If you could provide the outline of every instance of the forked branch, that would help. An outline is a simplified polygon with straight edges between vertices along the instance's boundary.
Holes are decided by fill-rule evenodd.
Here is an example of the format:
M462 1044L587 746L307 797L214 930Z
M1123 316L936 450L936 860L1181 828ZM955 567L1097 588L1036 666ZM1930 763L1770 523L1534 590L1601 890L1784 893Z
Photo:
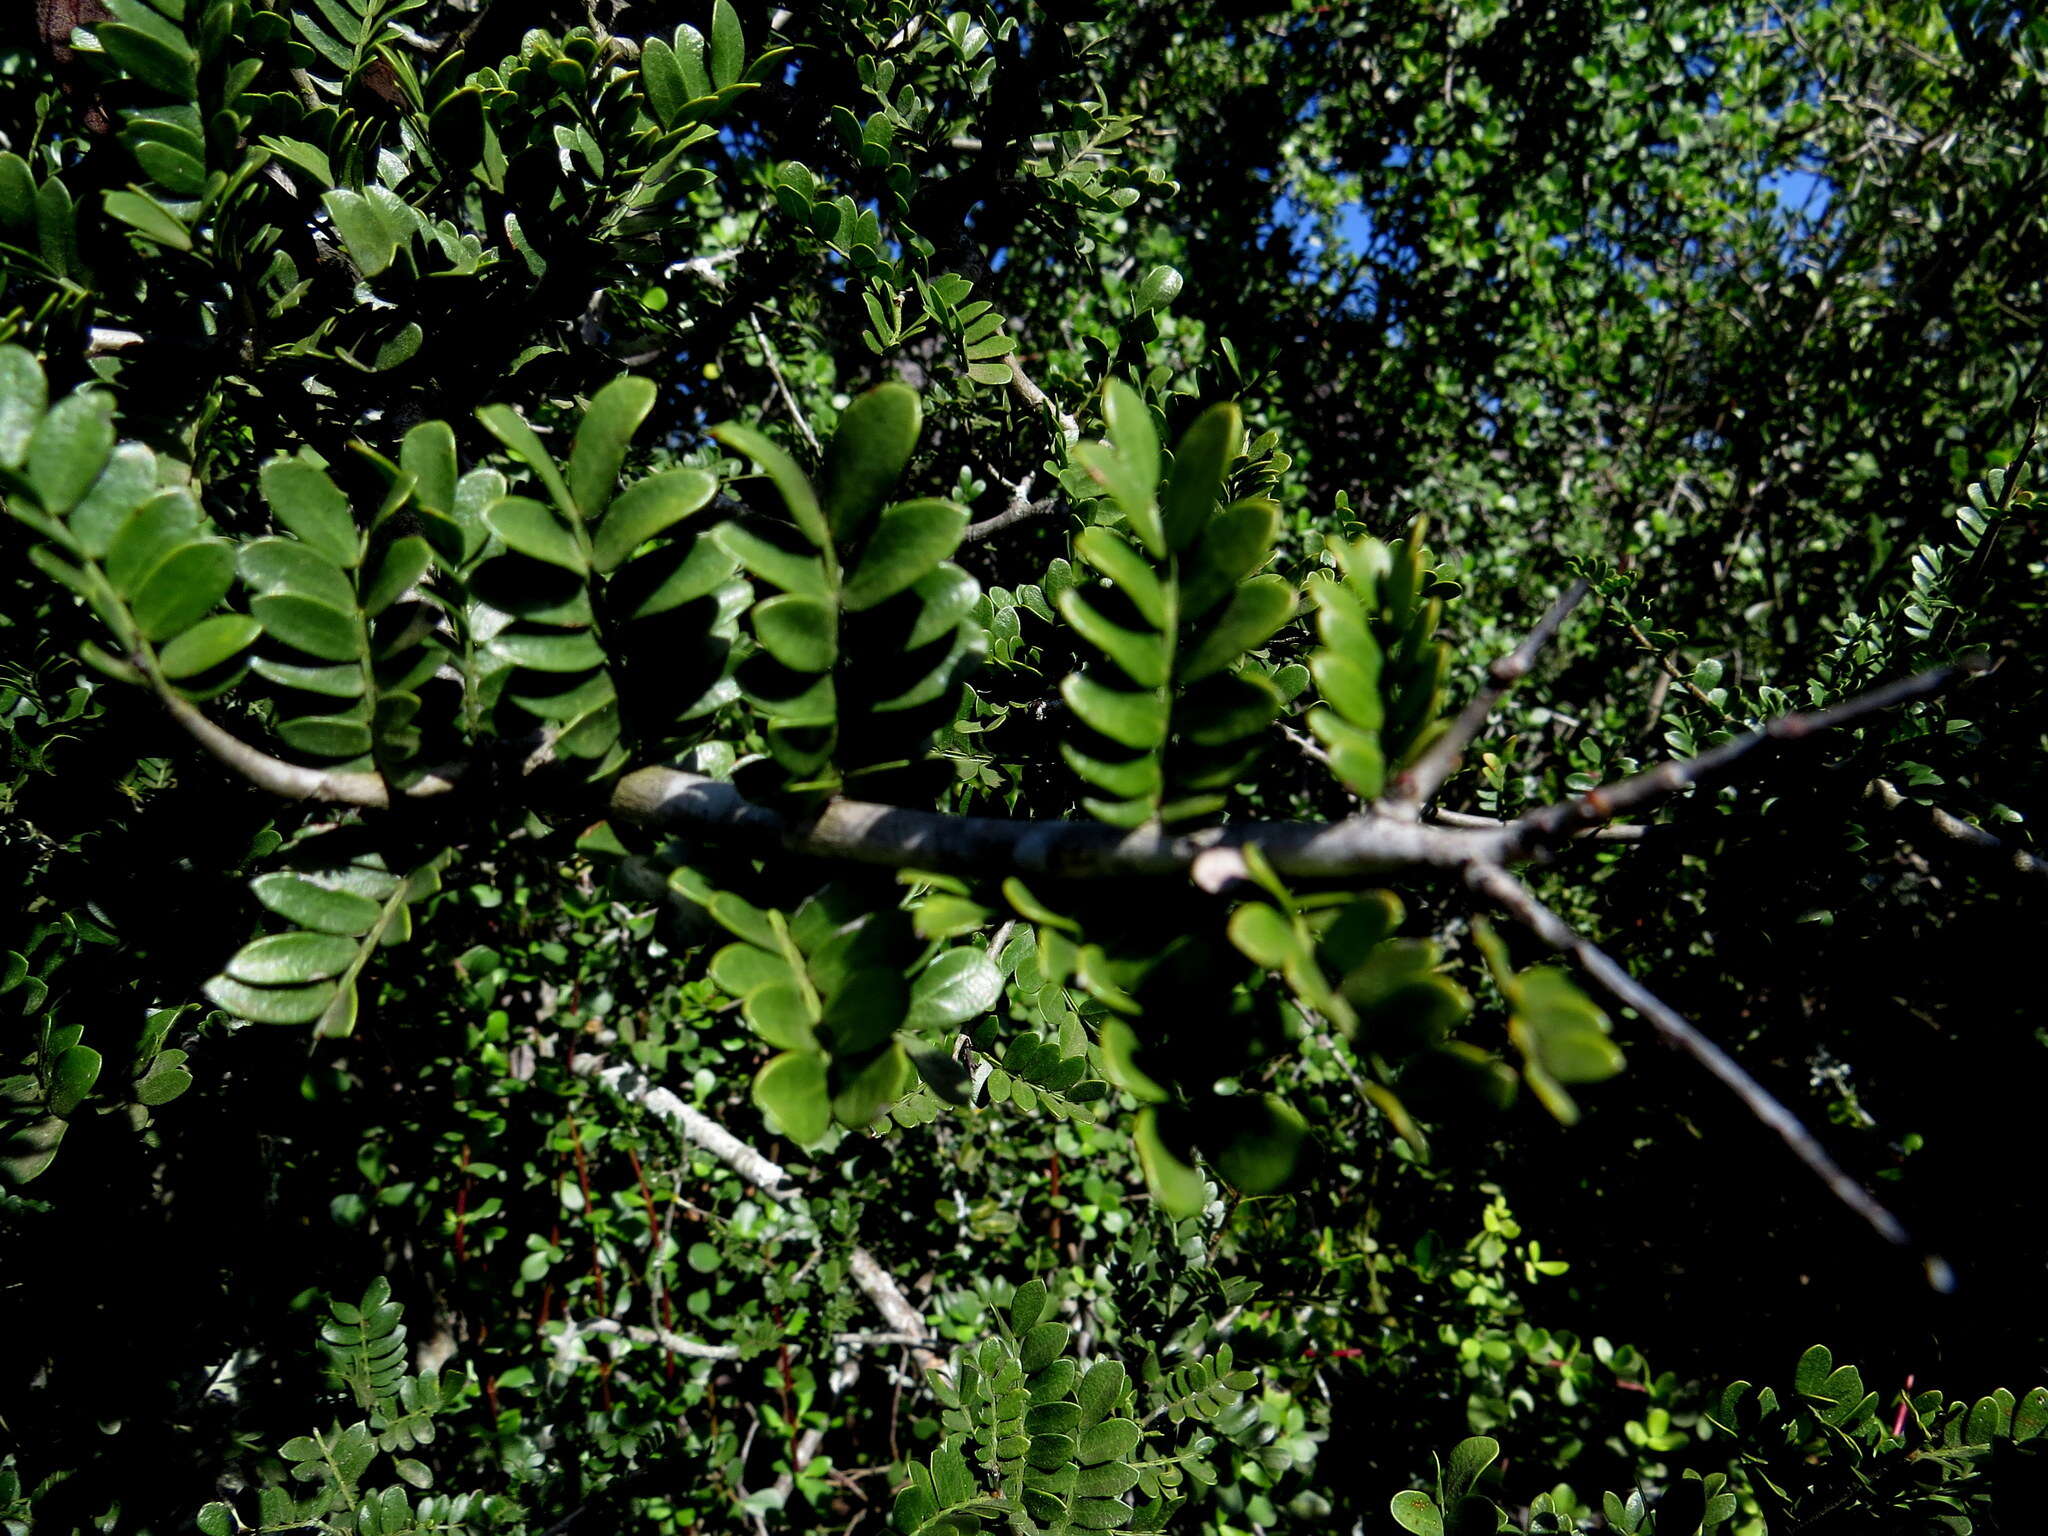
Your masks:
M1486 680L1451 725L1412 766L1399 776L1386 800L1390 807L1412 814L1437 791L1455 769L1464 752L1484 726L1503 695L1532 669L1537 656L1589 591L1589 581L1579 577L1559 597L1519 645L1490 664Z

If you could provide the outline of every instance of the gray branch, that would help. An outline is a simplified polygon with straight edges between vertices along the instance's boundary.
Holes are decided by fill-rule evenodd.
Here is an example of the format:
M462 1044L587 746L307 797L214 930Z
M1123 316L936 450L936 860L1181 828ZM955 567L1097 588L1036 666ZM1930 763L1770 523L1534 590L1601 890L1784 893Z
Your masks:
M1755 1118L1775 1132L1791 1151L1848 1207L1889 1243L1905 1247L1912 1241L1904 1225L1835 1162L1801 1121L1725 1051L1648 990L1612 958L1583 937L1537 899L1519 880L1498 866L1477 863L1468 873L1468 882L1551 947L1569 956L1610 997L1640 1014L1669 1043L1679 1048L1731 1091ZM1930 1256L1927 1273L1937 1288L1946 1289L1946 1265Z
M1589 590L1588 580L1579 578L1557 599L1517 647L1490 664L1486 680L1451 725L1406 771L1398 775L1387 800L1391 807L1404 808L1411 816L1447 779L1504 694L1531 670L1537 656Z

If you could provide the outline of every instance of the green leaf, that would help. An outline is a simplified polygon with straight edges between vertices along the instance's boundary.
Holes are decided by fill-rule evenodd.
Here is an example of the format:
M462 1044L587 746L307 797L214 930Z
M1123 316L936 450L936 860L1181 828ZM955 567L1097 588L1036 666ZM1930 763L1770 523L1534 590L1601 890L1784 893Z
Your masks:
M164 559L145 579L131 599L131 611L145 638L154 641L165 640L182 632L207 615L221 601L234 581L234 553L225 541L211 540L183 545Z
M1418 1490L1410 1490L1394 1496L1390 1507L1393 1518L1403 1529L1417 1536L1444 1536L1443 1520L1433 1500L1425 1493Z
M838 989L825 1005L823 1023L831 1034L835 1052L843 1055L863 1053L886 1041L905 1022L909 991L901 975L892 970L875 969L857 972Z
M1174 550L1188 549L1208 526L1214 506L1222 494L1226 473L1241 448L1243 431L1241 417L1236 405L1227 403L1210 407L1191 426L1178 444L1172 474L1161 502L1166 543Z
M82 1045L72 1045L58 1054L51 1068L48 1107L50 1113L61 1117L70 1116L77 1109L96 1082L102 1069L102 1053Z
M251 881L251 889L261 905L299 926L319 933L356 936L366 933L377 921L381 910L378 903L351 892L333 889L289 873L270 873Z
M587 630L569 631L505 631L493 638L488 647L492 652L531 670L553 673L572 673L599 666L605 661L605 653L597 635Z
M1099 443L1081 443L1073 449L1074 456L1094 480L1101 485L1122 512L1132 530L1155 559L1164 559L1169 551L1152 488L1141 482L1124 459L1110 445Z
M745 996L743 1011L748 1021L765 1042L779 1049L813 1052L819 1048L814 1030L815 1018L801 991L792 980L763 986ZM752 950L758 956L765 952Z
M526 497L510 496L495 503L483 514L486 525L511 549L527 557L565 568L579 575L586 575L590 568L573 530L545 504Z
M1107 577L1131 599L1147 622L1161 632L1168 628L1166 591L1152 568L1130 544L1112 529L1093 525L1075 538L1075 549L1087 562Z
M712 531L711 538L726 554L756 576L783 590L823 599L831 593L822 561L816 556L792 552L738 523L722 523Z
M331 606L347 609L354 607L355 592L343 571L312 546L294 539L267 536L241 545L236 555L241 579L257 594L292 592L316 599Z
M640 61L640 76L650 112L663 128L674 124L684 105L692 96L685 82L675 54L667 43L658 37L649 37L643 45Z
M1181 683L1191 683L1233 665L1241 654L1260 647L1294 616L1295 594L1291 584L1277 575L1252 578L1240 585L1224 612L1203 630L1201 642L1181 659L1177 669Z
M180 251L188 251L194 248L190 232L167 208L140 191L110 191L104 194L105 210L109 216L127 224L158 244Z
M253 617L237 614L223 614L200 622L173 639L160 650L158 657L159 669L165 677L176 680L206 672L224 663L244 650L262 633L262 627Z
M189 48L131 26L112 22L98 23L93 30L103 49L124 73L165 95L188 101L197 96L196 60Z
M1079 1411L1079 1425L1084 1430L1114 1416L1128 1386L1128 1377L1124 1366L1116 1360L1099 1361L1081 1378L1076 1395Z
M203 989L207 997L227 1012L255 1023L286 1024L310 1023L322 1017L336 998L338 989L334 982L326 982L304 987L265 988L250 986L226 976L217 976L205 984Z
M32 354L15 345L0 346L0 464L10 468L21 465L47 407L45 376ZM10 161L19 163L15 156L0 155L0 168Z
M1148 1186L1163 1208L1174 1217L1183 1219L1199 1214L1207 1202L1207 1185L1200 1173L1167 1147L1158 1129L1156 1110L1148 1106L1140 1111L1133 1126L1133 1137Z
M1141 314L1170 305L1182 290L1183 282L1181 274L1170 266L1160 265L1151 269L1140 283L1134 298L1135 310Z
M533 472L543 485L555 507L566 517L576 516L576 505L554 460L524 417L508 405L498 404L479 408L477 416L487 429Z
M157 491L159 467L154 453L141 443L124 442L117 445L93 486L74 506L66 522L86 556L97 559L105 557L113 539L130 515Z
M1280 523L1280 507L1268 498L1253 498L1230 505L1213 519L1182 570L1181 587L1184 619L1198 617L1269 560Z
M922 608L903 647L907 651L914 651L950 635L973 609L981 594L980 582L957 566L943 564L913 585L912 590L922 602Z
M706 47L704 37L692 26L680 25L674 35L674 54L682 77L687 100L695 100L710 96L714 88L705 63Z
M767 1062L755 1076L752 1092L756 1104L783 1134L802 1145L811 1145L823 1137L832 1120L824 1057L812 1051L786 1051Z
M1061 696L1082 722L1108 739L1135 750L1149 751L1158 748L1166 740L1169 705L1165 693L1157 691L1126 691L1106 686L1085 672L1068 676L1060 686Z
M716 481L704 471L686 468L659 473L635 482L614 500L593 538L592 563L599 572L609 572L619 567L643 545L709 503L716 491Z
M1003 976L986 952L968 947L946 951L919 975L911 990L906 1027L917 1030L933 1030L964 1023L989 1011L1002 996Z
M1077 1451L1080 1462L1090 1465L1126 1459L1136 1449L1143 1434L1139 1425L1128 1418L1108 1418L1085 1430L1079 1437Z
M234 979L256 985L302 984L337 976L353 964L360 950L357 941L350 937L311 932L277 934L257 940L241 950L227 965L227 974Z
M326 661L341 662L361 659L364 641L358 615L294 592L261 595L251 600L251 611L269 634L284 643Z
M883 511L860 561L844 587L843 600L848 610L857 612L872 607L911 586L932 572L957 546L969 519L965 508L948 500L925 499L896 504Z
M362 597L361 606L367 616L374 617L388 609L416 587L432 565L433 555L427 540L419 535L409 535L395 540L384 550L373 579Z
M758 603L752 614L753 631L765 650L785 666L802 673L821 673L830 669L837 656L837 615L830 605L815 598L787 593Z
M918 394L907 386L894 382L879 385L853 400L842 414L825 463L825 511L834 535L844 543L857 537L886 499L910 459L921 431L922 411Z
M722 89L733 84L740 79L744 66L744 42L740 19L729 0L715 0L712 18L709 59L711 80L714 87Z
M1447 1502L1454 1505L1471 1493L1482 1475L1499 1458L1500 1446L1498 1441L1486 1436L1475 1436L1466 1439L1454 1448L1443 1477L1444 1495Z
M831 534L824 513L808 480L791 457L762 433L738 423L727 423L710 430L713 438L754 460L777 488L792 519L815 548L825 550L831 547Z
M36 181L33 173L20 155L12 152L0 152L0 231L16 232L32 230L36 212Z
M346 498L325 471L305 459L279 459L265 466L260 477L262 491L276 521L343 569L352 569L360 559L360 536Z
M573 500L588 522L597 519L609 505L631 439L651 411L658 395L653 381L629 376L611 381L593 397L576 434L567 471L567 484Z
M353 262L365 277L377 277L392 265L409 232L400 228L367 196L350 190L338 189L323 193L322 201Z
M1121 380L1110 379L1104 389L1104 411L1112 442L1129 478L1129 482L1147 503L1156 495L1160 474L1160 447L1149 409L1137 391Z
M832 1107L834 1116L841 1124L857 1129L870 1125L889 1105L902 1097L915 1082L915 1073L901 1044L892 1043L852 1075L834 1096Z
M1043 1281L1035 1279L1016 1287L1009 1310L1009 1324L1013 1333L1019 1335L1026 1333L1039 1321L1047 1299L1047 1287Z
M44 510L58 516L66 512L88 491L107 463L115 438L110 402L101 394L86 392L69 396L53 405L30 437L26 458L26 476Z
M1037 1324L1022 1336L1018 1342L1018 1360L1027 1376L1044 1370L1063 1354L1071 1332L1066 1324L1054 1320Z

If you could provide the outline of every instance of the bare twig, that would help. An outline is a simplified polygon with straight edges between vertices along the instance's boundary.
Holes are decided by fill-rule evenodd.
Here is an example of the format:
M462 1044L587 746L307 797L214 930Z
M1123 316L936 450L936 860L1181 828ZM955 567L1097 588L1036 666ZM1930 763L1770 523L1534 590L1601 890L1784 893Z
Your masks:
M1013 356L1007 360L1011 371L1011 384L1015 393L1033 410L1051 413L1067 445L1079 440L1080 430L1075 417L1057 407L1034 382Z
M1669 1043L1680 1049L1733 1092L1755 1118L1775 1132L1798 1159L1826 1184L1836 1198L1891 1244L1909 1247L1911 1239L1903 1224L1844 1171L1791 1111L1752 1078L1731 1056L1632 977L1625 969L1542 904L1518 879L1497 865L1475 864L1468 874L1468 882L1553 948L1571 957L1592 981L1616 1001L1638 1012ZM1931 1283L1946 1290L1947 1266L1930 1256L1927 1267Z
M1734 716L1722 706L1718 704L1685 673L1680 672L1668 653L1659 649L1637 623L1631 620L1626 622L1626 630L1645 652L1653 656L1668 680L1679 685L1699 703L1722 720L1733 720Z
M1500 828L1509 825L1499 819L1432 806L1427 819L1451 828L1478 830ZM1652 829L1639 823L1594 827L1575 835L1601 842L1634 843L1643 841Z
M1855 723L1896 706L1944 691L1962 678L1983 670L1982 662L1932 669L1891 683L1823 710L1783 716L1756 730L1686 760L1671 760L1618 782L1525 815L1508 830L1506 857L1491 862L1507 862L1569 837L1585 827L1610 821L1619 815L1657 805L1690 787L1721 777L1747 758L1763 759L1789 743L1820 732Z
M963 532L963 541L972 542L989 537L1021 522L1049 514L1058 504L1057 494L1051 494L1034 502L1030 498L1029 491L1034 476L1026 475L1021 480L1009 484L1012 499L1003 511L969 525Z
M1865 794L1874 797L1889 811L1918 811L1932 830L1947 839L1964 845L1985 855L2019 873L2048 879L2048 862L2027 850L2013 846L1982 828L1965 821L1938 807L1921 805L1905 795L1887 779L1875 778L1865 788Z
M1588 592L1589 581L1579 577L1561 595L1517 647L1490 664L1486 680L1451 725L1412 766L1397 776L1386 803L1411 815L1444 783L1507 689L1529 673L1539 652Z
M792 1207L803 1198L801 1190L782 1167L679 1098L673 1091L653 1083L631 1064L607 1065L602 1057L579 1054L571 1059L571 1070L578 1075L595 1077L626 1100L671 1123L686 1140L727 1164L768 1197ZM848 1256L849 1272L894 1331L912 1341L909 1346L920 1369L943 1369L943 1361L928 1347L931 1335L921 1315L911 1306L895 1280L865 1248L855 1247Z
M755 335L761 346L777 392L802 437L814 455L822 455L822 449L805 415L795 400L787 384L775 349L769 340L757 314L750 311L749 320Z

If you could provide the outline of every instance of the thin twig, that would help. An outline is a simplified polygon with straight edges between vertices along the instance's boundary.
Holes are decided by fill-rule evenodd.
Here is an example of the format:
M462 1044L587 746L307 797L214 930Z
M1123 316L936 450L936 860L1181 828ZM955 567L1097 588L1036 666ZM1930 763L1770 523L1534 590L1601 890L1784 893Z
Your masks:
M1497 865L1476 864L1468 874L1468 882L1551 947L1570 956L1591 979L1619 1003L1635 1010L1669 1043L1685 1052L1736 1095L1755 1118L1775 1132L1793 1154L1827 1185L1836 1197L1889 1243L1909 1247L1912 1239L1901 1222L1857 1183L1834 1160L1792 1112L1751 1077L1730 1055L1648 990L1602 950L1583 937L1537 899L1518 879ZM1930 1255L1927 1263L1930 1282L1945 1290L1946 1266Z
M1028 494L1034 476L1026 475L1022 480L1009 484L1012 499L1003 511L968 526L962 534L963 541L972 542L987 538L1021 522L1046 515L1059 504L1057 494L1052 494L1033 502Z
M1865 794L1877 798L1886 809L1892 811L1917 810L1924 816L1931 829L1946 838L1982 853L2022 874L2048 879L2048 862L2027 850L2013 846L1989 832L1938 807L1921 805L1902 793L1887 779L1875 778L1865 788Z
M1490 862L1508 862L1568 838L1584 827L1605 823L1622 814L1654 806L1692 787L1722 776L1748 757L1766 757L1789 743L1820 732L1852 724L1899 705L1940 693L1961 679L1983 670L1984 664L1980 661L1932 669L1894 682L1819 711L1782 716L1759 729L1688 759L1668 761L1624 780L1589 791L1584 796L1530 812L1508 828L1506 858Z
M1659 649L1637 623L1632 620L1626 622L1626 630L1645 652L1652 655L1667 678L1687 691L1696 701L1724 721L1733 720L1734 716L1692 681L1690 675L1680 671L1667 653Z
M1474 830L1503 828L1509 824L1499 819L1433 806L1428 813L1429 820L1451 828ZM1577 838L1589 838L1599 842L1633 843L1644 841L1652 828L1642 824L1621 824L1596 827L1577 834Z
M626 1100L671 1123L687 1141L726 1163L764 1194L786 1206L796 1207L803 1191L779 1165L682 1100L671 1090L653 1083L635 1065L606 1063L603 1057L581 1053L571 1058L571 1072L580 1076L593 1076ZM920 1369L943 1369L943 1361L928 1347L932 1336L921 1315L910 1305L894 1278L863 1248L855 1247L848 1256L849 1272L894 1331L906 1336Z
M1389 808L1405 808L1410 816L1442 786L1505 692L1530 672L1538 654L1589 591L1589 582L1583 577L1575 580L1558 598L1518 646L1489 665L1486 680L1451 725L1412 766L1396 777L1392 791L1386 798Z
M772 379L784 405L804 440L814 455L822 455L822 449L807 419L794 398L787 384L775 350L768 338L757 313L749 311L749 321L761 345Z
M1007 358L1010 368L1012 389L1034 411L1050 412L1057 424L1065 444L1071 444L1079 440L1080 430L1075 417L1057 407L1034 382L1015 358Z

